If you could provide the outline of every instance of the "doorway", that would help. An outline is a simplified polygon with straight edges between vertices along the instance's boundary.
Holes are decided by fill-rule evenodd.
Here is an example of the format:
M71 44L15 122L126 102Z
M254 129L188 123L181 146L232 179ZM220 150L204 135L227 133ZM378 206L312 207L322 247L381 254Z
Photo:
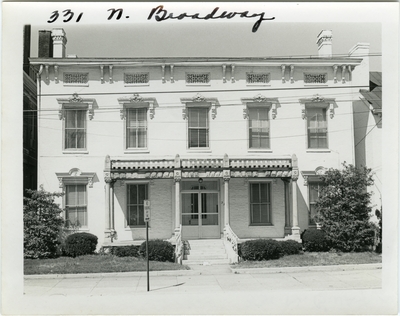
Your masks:
M201 183L191 181L183 182L181 195L182 203L182 237L185 239L220 238L220 225L219 202L218 181L213 182L209 181Z

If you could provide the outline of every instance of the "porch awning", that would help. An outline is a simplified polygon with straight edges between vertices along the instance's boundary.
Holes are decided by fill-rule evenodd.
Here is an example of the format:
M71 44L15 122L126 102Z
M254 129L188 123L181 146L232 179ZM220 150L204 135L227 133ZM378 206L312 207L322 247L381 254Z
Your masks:
M223 158L181 159L178 155L173 159L126 160L118 160L106 159L106 167L105 172L110 172L110 179L137 179L144 178L157 179L174 178L175 172L178 171L182 178L210 177L215 178L223 177L228 170L230 177L248 178L251 177L260 177L287 178L292 176L292 156L274 159L275 158L239 158L229 159L226 154Z

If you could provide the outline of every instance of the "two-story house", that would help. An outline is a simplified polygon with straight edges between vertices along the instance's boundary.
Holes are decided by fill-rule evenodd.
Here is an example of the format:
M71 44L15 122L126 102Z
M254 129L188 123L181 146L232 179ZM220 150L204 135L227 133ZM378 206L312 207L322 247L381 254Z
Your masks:
M66 54L66 34L63 29L40 32L39 46L52 50L52 57L31 58L39 74L39 182L49 191L63 190L65 195L61 203L65 210L66 220L98 236L101 244L134 242L145 239L144 201L149 199L151 211L150 238L170 239L181 233L183 239L228 238L288 238L300 240L300 232L315 225L312 219L321 174L328 168L341 168L342 161L355 164L353 102L360 101L360 90L369 87L369 44L357 43L345 58L332 56L332 32L324 30L317 37L316 57L302 58L190 58L82 58Z

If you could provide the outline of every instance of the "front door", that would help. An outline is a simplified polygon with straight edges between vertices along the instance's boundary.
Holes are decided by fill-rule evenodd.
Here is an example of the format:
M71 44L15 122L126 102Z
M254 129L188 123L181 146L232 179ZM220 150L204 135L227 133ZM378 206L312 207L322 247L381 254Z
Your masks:
M219 215L219 196L218 192L213 192L209 190L205 190L206 186L195 186L196 189L182 192L182 235L184 239L215 238L220 238Z

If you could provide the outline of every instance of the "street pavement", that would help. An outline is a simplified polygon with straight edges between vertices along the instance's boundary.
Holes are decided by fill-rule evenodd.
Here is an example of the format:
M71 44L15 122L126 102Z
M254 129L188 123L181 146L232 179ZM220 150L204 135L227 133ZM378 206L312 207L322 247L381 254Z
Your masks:
M392 311L397 307L392 304L387 293L382 291L382 273L381 264L366 265L267 269L244 269L232 271L229 265L191 266L191 270L150 272L150 291L147 291L147 279L146 272L137 272L102 274L33 276L24 276L24 293L22 303L16 301L18 314L41 315L128 315L231 315L272 314L276 315L289 314L333 314L337 315L354 314L364 315L371 314L382 315L390 307Z
M243 292L265 292L279 290L291 291L295 290L308 291L341 290L370 289L379 289L382 285L382 272L380 263L370 265L361 265L341 266L265 269L231 269L229 265L192 265L190 270L150 272L150 292L167 293L213 293L238 291ZM127 272L129 273L57 275L24 276L24 294L31 296L79 295L88 296L110 296L136 294L147 294L147 277L146 272Z

